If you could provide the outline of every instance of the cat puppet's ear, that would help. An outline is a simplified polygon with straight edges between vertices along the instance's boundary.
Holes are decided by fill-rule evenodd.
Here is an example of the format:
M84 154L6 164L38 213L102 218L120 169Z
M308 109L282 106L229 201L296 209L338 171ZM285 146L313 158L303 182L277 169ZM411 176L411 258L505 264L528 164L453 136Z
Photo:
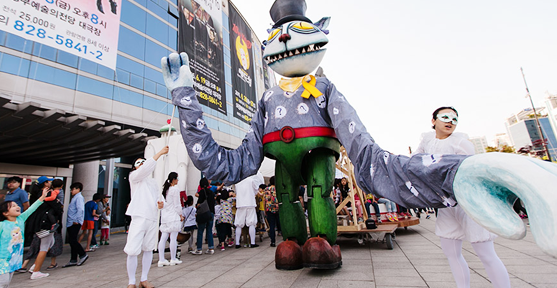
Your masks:
M325 33L328 34L328 30L326 30L329 25L331 17L324 17L315 23L312 23Z

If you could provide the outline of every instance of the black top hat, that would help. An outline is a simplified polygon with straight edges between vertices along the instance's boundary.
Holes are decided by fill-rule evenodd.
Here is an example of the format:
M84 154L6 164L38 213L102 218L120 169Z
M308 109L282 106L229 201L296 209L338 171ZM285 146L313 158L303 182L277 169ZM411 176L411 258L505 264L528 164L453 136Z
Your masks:
M290 21L299 20L311 23L313 22L305 16L305 12L307 8L305 0L276 0L272 6L270 10L270 14L272 19L275 23L272 28L280 27L283 24Z

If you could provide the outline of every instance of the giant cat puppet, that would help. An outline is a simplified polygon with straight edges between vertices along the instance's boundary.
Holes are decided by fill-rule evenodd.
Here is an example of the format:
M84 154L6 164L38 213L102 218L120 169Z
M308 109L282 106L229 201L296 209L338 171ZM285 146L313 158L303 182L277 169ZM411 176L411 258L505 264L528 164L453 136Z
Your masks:
M412 157L391 154L377 145L346 98L328 78L307 75L318 67L326 51L329 17L314 23L304 16L306 8L305 0L276 0L270 11L274 24L265 43L264 58L275 72L289 78L264 93L259 101L257 112L241 145L233 151L219 146L213 139L203 119L203 113L193 88L193 75L190 71L188 57L185 53L171 55L162 59L162 68L166 85L172 93L173 102L178 108L182 135L189 155L195 166L209 178L224 179L225 184L233 184L257 172L265 156L276 159L276 188L282 232L285 240L277 247L275 261L277 269L298 269L303 267L334 269L342 264L340 250L335 244L337 235L335 207L330 196L335 174L335 161L339 154L340 144L345 147L354 166L358 186L366 191L391 200L405 207L443 207L459 205L477 222L489 230L506 238L519 239L525 236L526 227L510 206L518 196L524 202L529 213L532 232L540 249L553 256L557 256L557 196L554 186L557 182L557 165L517 155L493 153L472 156L452 155L416 155ZM306 222L298 197L298 186L307 183L310 236L308 240Z

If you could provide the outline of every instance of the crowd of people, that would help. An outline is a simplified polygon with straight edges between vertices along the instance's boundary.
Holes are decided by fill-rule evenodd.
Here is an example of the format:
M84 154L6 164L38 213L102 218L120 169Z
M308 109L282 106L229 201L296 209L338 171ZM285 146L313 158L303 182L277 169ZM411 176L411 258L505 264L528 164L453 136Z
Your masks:
M179 175L175 172L170 172L161 189L152 177L158 159L169 152L166 146L149 159L139 158L134 162L129 178L132 197L125 214L131 219L124 251L127 255L127 268L130 288L136 288L136 275L139 254L143 253L140 287L154 287L147 279L155 249L159 254L158 267L177 265L181 264L178 251L179 234L186 235L188 251L194 255L203 255L203 243L208 244L204 254L215 254L214 235L218 240L216 247L222 251L232 247L241 248L242 237L245 247L256 248L256 232L269 234L271 248L276 246L276 232L280 235L279 206L277 198L274 177L270 177L268 186L260 173L249 177L236 184L234 190L221 183L213 183L207 177L200 180L195 205L193 196L181 195L178 186ZM30 279L40 279L50 275L40 271L47 256L52 260L46 270L57 269L56 259L62 252L63 242L61 234L63 210L67 209L66 231L71 250L71 259L62 267L82 266L99 245L109 245L110 209L107 195L96 194L86 203L82 194L83 185L77 181L70 186L71 200L66 209L63 204L63 181L42 176L32 188L30 194L20 188L23 180L16 176L7 179L8 192L0 206L0 271L0 287L8 287L14 272L31 272ZM437 210L436 233L440 238L442 249L447 257L458 287L469 287L469 270L461 252L463 239L470 241L486 269L490 280L498 287L509 287L509 277L506 269L493 248L494 235L469 219L458 205ZM433 132L425 133L416 153L437 154L474 154L473 145L464 136L454 132L458 119L457 111L451 107L441 107L433 112ZM379 204L384 204L387 210L386 219L391 222L411 216L410 211L388 199L364 192L362 200L358 193L353 193L354 207L350 201L340 211L347 215L357 213L358 222L363 221L364 205L370 218L372 206L377 223L382 223ZM337 208L349 196L351 190L347 178L335 179L334 188L331 195ZM307 208L307 188L300 185L299 200L302 207ZM412 210L418 216L425 212L428 219L433 212L431 207ZM165 259L167 240L171 259ZM519 202L517 213L526 214ZM100 242L96 238L98 228L101 232ZM29 246L28 252L24 255L24 246ZM26 268L34 258L34 263L30 268ZM87 242L83 248L81 241ZM160 230L160 241L157 235Z
M64 241L62 237L63 222L62 217L65 209L67 209L67 217L65 225L67 236L71 251L70 261L61 267L82 266L89 257L87 253L95 251L101 245L109 245L110 209L107 195L94 194L93 199L85 203L82 194L83 186L79 181L70 185L71 200L68 207L64 207L64 184L62 180L42 176L30 187L30 194L21 188L23 178L14 175L6 180L8 191L4 200L0 205L0 242L3 246L0 250L0 287L8 287L14 273L31 273L30 279L34 280L50 276L41 271L46 258L50 257L50 264L44 269L51 270L58 268L57 257L62 254ZM101 232L100 244L96 240L96 235L99 228ZM86 244L85 249L80 243L86 236ZM29 247L25 254L24 247Z

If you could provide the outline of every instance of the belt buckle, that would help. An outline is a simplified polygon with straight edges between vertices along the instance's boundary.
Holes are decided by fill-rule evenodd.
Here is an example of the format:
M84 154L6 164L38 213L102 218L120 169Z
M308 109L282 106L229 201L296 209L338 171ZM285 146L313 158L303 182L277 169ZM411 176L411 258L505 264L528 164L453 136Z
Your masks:
M295 138L295 132L293 128L289 126L286 126L282 128L279 133L280 140L284 142L284 143L288 143L292 142ZM291 134L290 137L286 137L285 138L284 133L288 131Z

